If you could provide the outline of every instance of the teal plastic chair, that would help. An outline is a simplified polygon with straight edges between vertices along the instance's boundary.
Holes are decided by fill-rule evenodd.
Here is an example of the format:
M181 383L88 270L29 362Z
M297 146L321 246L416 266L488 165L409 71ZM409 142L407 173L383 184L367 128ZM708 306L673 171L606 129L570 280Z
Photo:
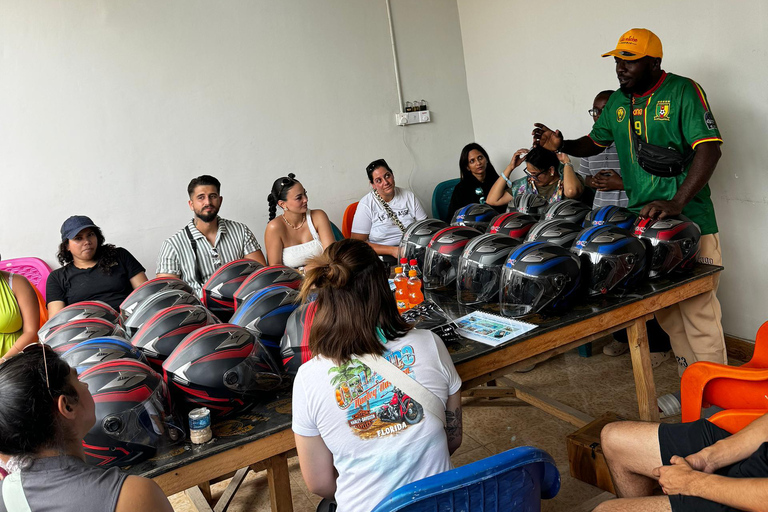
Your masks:
M461 179L457 178L439 183L434 190L432 200L432 216L445 222L450 223L453 212L449 212L448 209L450 204L450 200L454 189Z
M332 222L331 221L331 225L335 240L335 241L339 241L344 239L345 238L342 233L340 229Z

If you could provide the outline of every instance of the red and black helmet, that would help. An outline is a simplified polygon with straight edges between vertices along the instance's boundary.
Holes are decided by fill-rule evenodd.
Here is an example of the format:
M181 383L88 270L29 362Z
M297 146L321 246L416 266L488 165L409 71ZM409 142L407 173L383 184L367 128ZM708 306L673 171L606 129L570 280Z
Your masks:
M202 285L202 303L215 315L223 321L228 321L235 309L235 293L248 276L264 266L255 261L246 259L241 259L224 264Z
M490 222L498 213L494 208L486 204L474 203L465 206L457 210L454 214L451 222L451 226L462 226L474 228L482 232L486 230Z
M634 223L638 216L626 208L613 205L609 205L590 211L586 216L583 223L584 229L590 226L613 225L623 229L632 230Z
M68 322L60 326L42 342L51 347L57 353L62 354L82 342L94 338L108 336L117 336L125 339L125 331L119 326L100 318L94 318L90 319L81 319Z
M140 303L159 292L167 290L183 290L194 295L194 290L185 282L177 278L169 277L157 277L142 284L131 292L120 305L120 317L122 322L125 322L136 310Z
M686 217L680 215L675 218L668 218L657 220L649 218L638 219L634 228L634 235L646 243L650 262L649 278L659 277L674 272L685 272L692 269L696 261L700 248L700 241L701 233L698 225Z
M130 343L142 351L154 369L161 371L162 363L188 334L202 327L220 322L205 308L201 305L191 305L183 304L160 310L144 323L138 331L131 339Z
M423 268L426 248L433 236L442 229L448 227L448 224L441 220L437 219L428 218L410 224L403 235L399 246L398 259L404 258L408 260L416 259L418 268Z
M250 330L231 324L217 324L201 328L188 335L162 364L165 379L171 387L180 392L186 402L195 407L206 406L216 415L224 415L242 408L252 402L248 397L252 398L278 387L282 381L277 361L269 355L258 338Z
M254 294L270 285L279 285L288 287L296 290L300 289L303 278L302 274L293 268L282 265L273 265L260 268L255 271L248 276L234 294L235 311Z
M159 292L152 296L142 301L123 325L129 338L133 337L143 325L147 321L159 312L167 308L179 305L201 305L200 301L192 294L180 289L168 289Z
M520 213L516 212L507 212L494 217L485 233L492 234L499 234L508 236L516 239L522 241L533 226L537 221L536 217L529 215Z
M284 373L292 378L295 377L299 367L304 363L311 359L312 355L309 348L309 337L312 321L315 315L317 307L317 303L313 301L299 306L291 315L288 320L285 331L280 343L280 350Z
M106 468L110 467L132 465L153 457L162 446L182 440L184 436L178 422L173 418L167 386L160 375L142 362L131 359L118 359L93 366L79 375L79 380L87 384L95 402L96 422L83 439L83 443L86 459L89 464Z
M86 319L101 319L111 323L117 325L119 321L117 312L109 305L101 301L83 301L68 305L51 318L39 329L38 334L39 340L43 341L57 329L63 325L73 320Z
M591 209L589 206L575 199L564 199L550 204L543 216L542 220L553 220L555 219L564 220L581 225L585 217L590 213Z
M108 361L125 358L135 359L144 363L148 362L142 352L131 345L128 341L123 338L115 336L106 336L89 339L76 345L61 355L61 359L65 361L70 367L75 369L78 374L95 365Z
M435 234L427 247L425 255L425 265L423 273L423 280L424 288L430 290L453 290L457 276L459 259L463 250L470 240L482 234L478 229L460 226L451 226L439 231Z

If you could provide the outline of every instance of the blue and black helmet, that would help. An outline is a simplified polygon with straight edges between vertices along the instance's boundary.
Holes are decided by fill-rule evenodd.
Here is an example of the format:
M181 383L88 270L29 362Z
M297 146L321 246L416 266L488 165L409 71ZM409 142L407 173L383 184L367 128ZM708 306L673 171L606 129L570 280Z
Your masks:
M451 226L462 226L474 228L479 230L485 232L491 221L498 213L494 208L486 204L473 203L456 210L451 221Z
M70 367L75 369L78 374L90 367L103 362L118 359L126 358L138 360L146 364L147 360L141 351L126 340L120 337L114 336L103 336L84 341L76 345L64 353L61 357Z
M584 220L583 227L609 225L617 226L624 229L631 230L636 219L637 215L625 208L610 205L612 206L604 206L588 213Z
M629 231L612 225L591 226L585 229L578 235L571 248L572 252L578 256L581 261L585 279L588 283L588 294L593 295L598 295L614 291L622 293L627 292L634 288L646 275L646 249L644 244Z

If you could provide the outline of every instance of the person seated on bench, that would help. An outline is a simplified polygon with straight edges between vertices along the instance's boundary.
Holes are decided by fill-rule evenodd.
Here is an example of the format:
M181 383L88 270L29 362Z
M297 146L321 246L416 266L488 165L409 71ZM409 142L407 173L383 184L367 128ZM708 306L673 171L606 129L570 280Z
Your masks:
M461 181L454 188L449 205L449 211L451 216L459 209L472 203L484 203L493 185L499 177L484 148L478 144L473 142L465 146L462 150L459 161L460 177ZM494 206L499 213L504 213L506 205Z
M309 348L314 357L299 368L293 387L293 429L303 477L310 491L328 499L335 497L340 511L368 512L391 492L405 484L451 469L450 456L462 443L460 380L444 343L429 330L412 329L398 313L385 268L371 247L358 240L347 239L333 243L318 257L309 262L300 295L305 302L310 294L317 294L316 309L310 332ZM385 356L378 362L427 388L424 403L419 403L357 358L368 355Z
M40 326L40 307L33 287L24 276L8 272L0 271L0 362L19 353L30 343L37 341L37 332Z

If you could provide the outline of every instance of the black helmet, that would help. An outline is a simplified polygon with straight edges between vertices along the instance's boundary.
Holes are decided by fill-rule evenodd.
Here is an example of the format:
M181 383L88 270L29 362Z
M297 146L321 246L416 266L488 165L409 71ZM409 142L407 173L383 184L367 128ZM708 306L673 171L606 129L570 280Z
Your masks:
M474 228L482 232L486 230L491 221L498 213L494 208L486 204L473 203L456 210L451 221L451 226L462 226Z
M135 349L126 339L115 336L104 336L87 340L79 343L61 355L62 359L79 374L88 368L97 364L107 361L124 358L134 359L146 363L146 359L139 349Z
M433 236L442 229L449 225L441 220L428 218L423 220L412 223L406 230L400 242L398 258L400 259L404 258L408 260L416 259L419 268L424 268L426 248Z
M581 226L570 221L559 219L552 219L539 222L529 232L525 242L539 241L553 243L569 250L577 236L582 230Z
M87 462L91 465L107 468L133 465L153 457L162 446L181 441L185 435L172 415L168 389L161 376L144 363L133 359L117 359L92 366L79 375L79 380L87 384L94 399L96 422L82 440Z
M163 363L164 374L170 386L180 391L185 401L195 407L206 406L216 415L223 415L242 408L246 403L248 396L254 397L263 392L275 389L281 382L280 372L274 361L266 353L259 339L250 330L231 324L217 324L201 328L188 335Z
M644 244L627 230L611 225L587 227L578 236L571 249L580 258L585 277L588 281L588 291L590 295L597 295L609 292L615 289L620 292L625 292L629 291L640 282L645 275L646 267L646 250Z
M129 338L134 336L143 325L147 321L156 314L164 309L178 305L201 305L199 300L193 295L181 289L168 289L159 292L143 301L139 305L125 322L124 327Z
M459 262L457 282L457 299L460 304L473 304L483 302L497 302L499 295L499 287L502 267L510 254L521 242L505 235L497 234L485 234L471 240L466 246L460 257Z
M159 292L167 290L183 290L194 295L193 289L185 282L180 279L171 277L158 277L143 283L131 292L120 305L120 318L123 323L133 314L140 303Z
M82 301L67 306L61 310L44 324L38 331L38 336L40 341L44 341L54 332L63 325L73 320L86 319L101 319L116 325L118 324L118 314L112 307L105 303L100 301Z
M572 301L578 294L581 282L580 262L578 258L567 249L551 243L538 241L525 243L513 251L504 265L502 272L500 299L501 310L504 315L515 317L541 312L545 310L562 311L571 305Z
M424 288L428 290L453 290L457 275L459 259L464 248L470 240L480 235L480 231L472 228L456 226L450 226L436 233L428 245L425 254L425 263L423 273L423 280Z
M163 362L186 336L199 328L220 322L208 310L201 305L193 305L183 304L163 309L159 311L146 321L131 339L130 343L142 351L152 367L159 371Z
M235 308L234 294L249 275L264 266L255 261L246 259L240 259L228 263L219 268L202 286L202 303L215 315L224 321L230 318Z
M607 225L614 225L624 229L631 230L636 219L637 215L625 208L614 206L603 206L603 207L593 210L585 217L583 227Z
M509 203L512 209L524 214L532 215L538 218L544 213L548 206L547 200L537 194L528 192L524 192L515 196L513 203Z
M491 222L486 232L490 234L500 234L509 236L522 241L533 226L537 221L536 217L515 211L513 212L507 212L496 216Z
M284 373L291 377L295 377L299 367L313 357L309 348L309 337L311 326L318 304L314 301L299 306L291 315L288 319L285 331L280 343L280 350Z
M302 274L295 269L282 265L273 265L260 268L255 271L248 276L234 294L235 306L235 311L254 294L271 285L279 285L298 290L301 286L303 278Z
M681 215L674 218L668 218L656 220L648 218L640 219L635 223L634 235L645 242L649 253L649 277L654 278L673 272L684 272L692 269L700 249L700 240L701 234L698 224Z
M565 199L551 204L545 212L542 220L550 220L557 219L564 220L581 225L586 217L591 211L589 206L575 199Z
M60 326L46 338L43 342L52 348L57 353L62 354L73 347L82 342L90 339L107 336L117 336L123 338L126 336L123 329L103 319L97 318L90 319L81 319L68 322Z

